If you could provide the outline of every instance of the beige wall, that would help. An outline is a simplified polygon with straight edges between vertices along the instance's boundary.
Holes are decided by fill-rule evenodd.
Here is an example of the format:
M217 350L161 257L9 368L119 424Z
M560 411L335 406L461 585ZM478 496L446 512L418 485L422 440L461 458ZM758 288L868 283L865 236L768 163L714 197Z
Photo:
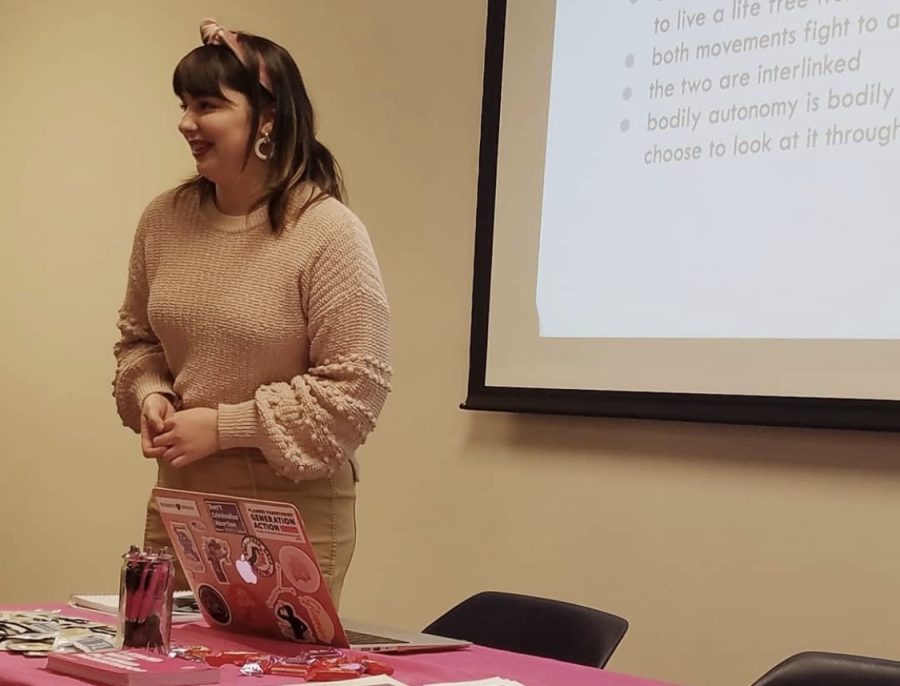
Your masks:
M197 43L197 21L206 14L274 38L292 50L303 68L321 118L321 132L348 172L352 207L366 220L383 267L395 318L395 390L374 437L360 454L365 469L359 511L360 543L345 593L345 614L419 627L457 599L482 588L500 588L567 599L621 612L633 626L609 667L695 686L745 684L786 654L811 647L898 657L900 567L898 437L891 435L466 413L457 409L465 390L484 17L484 0L285 0L278 2L84 2L0 0L0 71L2 75L0 209L3 248L0 254L3 474L0 489L0 533L5 544L0 574L0 602L59 601L72 591L112 591L120 553L140 535L144 499L153 477L132 436L119 426L110 394L115 312L121 296L133 226L145 202L191 170L189 156L174 130L179 111L167 84L176 59Z

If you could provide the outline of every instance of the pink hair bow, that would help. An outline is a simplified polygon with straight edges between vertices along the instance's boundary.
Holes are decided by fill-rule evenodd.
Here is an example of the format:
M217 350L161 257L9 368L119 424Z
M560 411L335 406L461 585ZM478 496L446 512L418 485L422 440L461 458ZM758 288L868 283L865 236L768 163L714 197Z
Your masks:
M245 49L238 39L237 34L224 28L213 18L203 18L200 23L200 32L203 45L219 45L229 48L246 68L248 62ZM273 93L270 81L261 55L257 55L259 66L259 82L269 93Z

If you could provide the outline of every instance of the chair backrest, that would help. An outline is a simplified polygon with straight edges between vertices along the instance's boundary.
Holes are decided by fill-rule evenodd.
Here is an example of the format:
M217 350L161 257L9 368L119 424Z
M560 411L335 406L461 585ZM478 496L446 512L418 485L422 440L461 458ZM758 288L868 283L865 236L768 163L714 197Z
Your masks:
M474 595L448 611L425 628L425 633L467 640L479 645L601 668L605 665L628 629L628 623L624 618L602 611L570 603L543 598L502 592L486 591Z
M897 686L900 682L900 662L877 658L826 652L809 651L797 654L786 659L774 667L755 682L752 686Z

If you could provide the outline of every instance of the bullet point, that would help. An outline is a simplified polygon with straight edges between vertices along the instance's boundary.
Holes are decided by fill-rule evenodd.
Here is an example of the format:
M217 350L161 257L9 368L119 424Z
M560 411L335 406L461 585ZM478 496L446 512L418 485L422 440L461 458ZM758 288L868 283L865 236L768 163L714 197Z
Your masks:
M625 66L629 68L633 66L635 62L635 58L633 54L630 54L626 56L625 61Z
M624 100L629 100L632 96L632 90L630 87L626 87L623 91L622 96Z
M622 132L626 132L629 130L630 126L629 120L625 119L620 124L620 128Z

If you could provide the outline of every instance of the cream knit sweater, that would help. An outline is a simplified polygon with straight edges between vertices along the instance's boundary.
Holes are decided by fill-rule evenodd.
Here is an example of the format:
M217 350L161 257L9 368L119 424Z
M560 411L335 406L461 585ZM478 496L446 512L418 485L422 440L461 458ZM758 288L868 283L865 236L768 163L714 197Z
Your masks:
M125 298L117 323L122 337L115 347L117 367L112 390L123 424L139 432L141 402L152 391L173 394L179 408L217 407L219 439L222 449L248 447L259 449L277 473L296 481L325 477L351 458L373 428L391 386L389 311L380 273L365 227L349 209L331 197L316 203L279 235L272 233L264 207L242 217L222 215L211 202L201 206L189 196L176 202L172 190L156 198L146 209L136 231ZM294 207L306 197L307 190L295 193Z

